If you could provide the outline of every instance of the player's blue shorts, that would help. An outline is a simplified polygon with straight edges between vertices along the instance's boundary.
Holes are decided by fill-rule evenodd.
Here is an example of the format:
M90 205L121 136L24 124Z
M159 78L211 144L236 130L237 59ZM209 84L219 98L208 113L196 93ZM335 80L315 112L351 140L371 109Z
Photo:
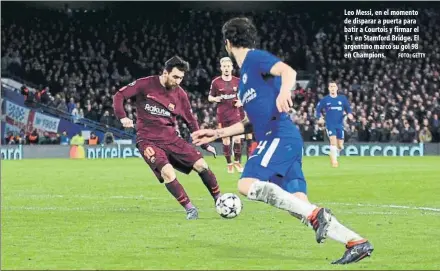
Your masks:
M344 130L345 129L341 128L328 127L326 128L328 137L332 136L336 136L337 139L343 140L344 138Z
M307 194L307 186L302 169L302 159L303 143L301 139L271 137L259 142L258 146L254 151L245 165L241 178L255 178L264 181L269 181L278 185L286 191L290 193L301 192Z

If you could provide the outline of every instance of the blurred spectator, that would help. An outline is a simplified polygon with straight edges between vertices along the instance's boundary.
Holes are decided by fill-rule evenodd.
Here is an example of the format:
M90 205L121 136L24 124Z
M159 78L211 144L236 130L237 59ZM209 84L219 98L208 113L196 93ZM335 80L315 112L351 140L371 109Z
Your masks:
M320 142L324 141L324 132L322 128L317 124L315 124L312 132L311 141Z
M85 141L84 137L83 137L81 132L79 132L74 136L73 136L70 142L70 145L73 145L80 146L84 145Z
M419 141L422 143L430 143L432 140L432 136L431 132L426 125L419 133Z
M50 101L51 97L50 95L49 88L45 88L36 92L35 97L36 97L36 101L43 104L47 105Z
M39 144L44 145L46 145L55 144L56 140L57 139L52 138L49 134L48 132L44 132L42 137L39 139Z
M86 110L84 117L94 121L98 121L98 115L96 110L93 110L91 105L89 105Z
M361 122L360 126L358 129L358 141L361 142L368 142L370 138L370 135L369 130L367 125L367 121L364 117Z
M66 103L65 98L60 98L59 105L58 103L57 109L60 111L64 112L68 112L68 108Z
M379 137L379 142L384 143L389 142L390 140L390 134L391 132L389 128L390 126L388 122L384 122L383 124L380 122L378 122L377 127L378 127Z
M114 139L115 141L113 133L109 132L107 132L106 134L105 132L104 139L104 144L109 145L114 144Z
M90 137L88 140L88 145L98 145L99 143L99 139L94 132L91 132Z
M79 111L76 104L73 104L73 108L71 112L71 117L72 115L73 122L78 122L80 119L81 118L80 115Z
M309 125L306 124L303 128L302 133L304 142L305 141L312 141L312 136L313 138L314 133L311 129Z
M394 127L392 131L391 130L390 138L390 142L395 143L401 142L400 141L400 133L398 129L396 128L398 127Z
M24 129L21 129L16 139L18 142L18 144L26 144L26 134Z
M431 124L431 132L433 136L433 141L436 142L440 142L440 123L438 118L438 114L434 114L432 117Z
M28 144L35 145L39 143L39 135L36 129L31 132L33 133L31 133L27 136L27 140Z
M376 123L372 122L370 128L368 132L370 136L369 141L372 142L378 142L380 138L381 133L381 129L379 130L376 129Z
M355 125L351 125L347 134L348 134L347 142L353 143L358 141L358 130L357 130Z
M113 120L109 113L109 111L105 111L100 120L101 123L105 125L107 126L105 127L113 126Z
M69 138L66 131L62 131L64 132L60 135L60 145L69 145Z
M20 88L22 96L23 95L25 100L24 102L26 106L33 107L35 104L35 96L34 92L30 90L27 86L24 85Z
M8 132L6 136L5 137L4 142L5 140L5 144L9 145L18 144L16 141L16 137L14 136L13 132Z
M171 17L159 10L152 10L125 14L118 10L76 14L73 19L50 11L29 12L28 16L2 15L2 68L24 80L40 86L37 99L64 112L69 112L77 118L87 118L109 127L121 128L119 122L114 117L110 98L119 88L137 78L160 73L164 60L177 53L190 62L192 69L185 77L182 86L188 93L194 113L197 117L201 127L211 128L216 126L215 110L206 101L211 79L218 75L218 59L226 54L220 41L222 21L234 15L226 12L214 11L199 12L191 10L181 10ZM306 71L310 83L303 88L298 84L293 91L295 120L307 141L310 133L312 142L324 140L324 133L313 117L316 104L327 92L327 84L330 79L338 82L340 93L347 96L357 120L349 123L346 129L347 139L351 142L413 142L420 141L419 133L427 126L432 135L432 142L440 142L440 130L438 118L440 111L440 50L438 44L440 33L438 26L439 12L432 9L419 10L418 23L420 27L419 49L427 55L422 59L409 59L397 58L396 52L389 52L386 59L344 59L343 41L343 14L336 8L326 8L319 6L316 12L298 12L292 15L290 8L243 14L252 17L259 31L261 39L257 47L271 51L299 71ZM124 105L128 115L136 120L136 110L131 99ZM179 120L180 135L184 138L189 138L189 132L186 126ZM29 103L34 100L33 93L28 93ZM40 94L45 89L47 95Z
M68 112L72 114L72 112L76 107L76 103L74 102L74 98L70 98L69 103L67 105Z
M413 143L415 139L415 134L416 136L415 130L411 127L410 126L408 121L405 121L404 124L404 126L401 132L401 142L406 143Z

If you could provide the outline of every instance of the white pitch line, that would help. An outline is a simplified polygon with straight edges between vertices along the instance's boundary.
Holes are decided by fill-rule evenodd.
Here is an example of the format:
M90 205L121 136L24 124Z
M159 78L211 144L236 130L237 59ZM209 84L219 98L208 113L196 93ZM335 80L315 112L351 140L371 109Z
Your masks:
M2 206L2 210L10 210L33 211L39 211L48 212L52 211L65 212L76 212L74 211L85 212L97 211L101 212L110 211L125 212L136 211L140 213L141 208L133 207L112 207L108 208L94 207L48 207L26 206ZM348 211L342 210L337 213L348 214L361 215L365 216L378 215L391 215L402 216L411 215L413 214L398 212L388 212L372 211L366 212L352 211ZM166 209L144 210L142 213L181 213L184 211L180 208L176 208L174 209ZM254 211L256 210L249 212L252 214L272 214L275 212L268 210L262 210ZM198 211L205 212L212 212L213 208L202 208ZM440 216L440 214L436 213L427 213L423 215L429 215Z
M149 200L153 201L156 200L163 200L167 197L147 197L143 195L134 196L132 195L118 195L106 197L99 196L93 195L67 195L45 194L37 195L17 194L18 199L19 198L44 199L55 198L75 198L98 199L126 199ZM377 208L398 209L419 210L425 211L440 212L440 208L435 207L413 206L400 205L390 204L381 204L359 203L354 203L332 202L324 202L320 203L316 203L323 206L333 205L340 206L374 207ZM195 201L212 201L212 198L208 197L190 197ZM3 195L3 201L9 197L4 195Z
M324 205L335 205L350 206L367 207L386 208L402 209L421 210L437 212L440 212L440 208L428 207L408 206L400 205L396 205L390 204L392 205L382 204L374 204L354 203L342 203L332 202L328 202L326 203L321 203Z

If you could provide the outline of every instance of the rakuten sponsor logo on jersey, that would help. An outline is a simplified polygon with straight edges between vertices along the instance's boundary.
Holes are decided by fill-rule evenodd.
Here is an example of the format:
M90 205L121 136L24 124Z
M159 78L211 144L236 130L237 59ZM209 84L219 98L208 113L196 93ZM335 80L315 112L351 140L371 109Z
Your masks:
M237 98L236 94L224 94L219 96L224 100L228 100Z
M161 108L155 105L151 105L147 103L144 109L148 112L153 115L167 117L171 117L171 113L167 110L163 108Z
M248 103L257 97L257 95L255 89L251 88L247 90L243 96L242 101L243 105L244 104Z

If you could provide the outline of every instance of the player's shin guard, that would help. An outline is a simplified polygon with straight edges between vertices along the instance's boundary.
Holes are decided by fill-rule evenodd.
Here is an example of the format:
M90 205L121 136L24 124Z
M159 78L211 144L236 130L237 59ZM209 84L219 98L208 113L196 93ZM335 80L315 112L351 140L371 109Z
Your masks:
M254 200L264 202L269 204L275 207L306 217L310 216L316 207L313 205L298 198L290 196L292 195L282 189L282 188L275 184L267 182L255 181L251 186L248 192L247 196L250 200Z
M232 146L223 144L223 153L225 157L228 164L231 164L232 160L231 162L231 147Z
M241 161L242 149L242 144L240 143L234 143L233 150L234 148L234 157L235 162L236 162L240 163Z
M218 197L220 197L220 189L215 176L210 169L206 169L199 173L199 175L200 177L207 188L214 199L215 200L217 200Z
M176 199L186 210L193 208L194 208L186 192L183 187L178 181L177 179L176 179L169 183L165 183L165 185L168 190Z

